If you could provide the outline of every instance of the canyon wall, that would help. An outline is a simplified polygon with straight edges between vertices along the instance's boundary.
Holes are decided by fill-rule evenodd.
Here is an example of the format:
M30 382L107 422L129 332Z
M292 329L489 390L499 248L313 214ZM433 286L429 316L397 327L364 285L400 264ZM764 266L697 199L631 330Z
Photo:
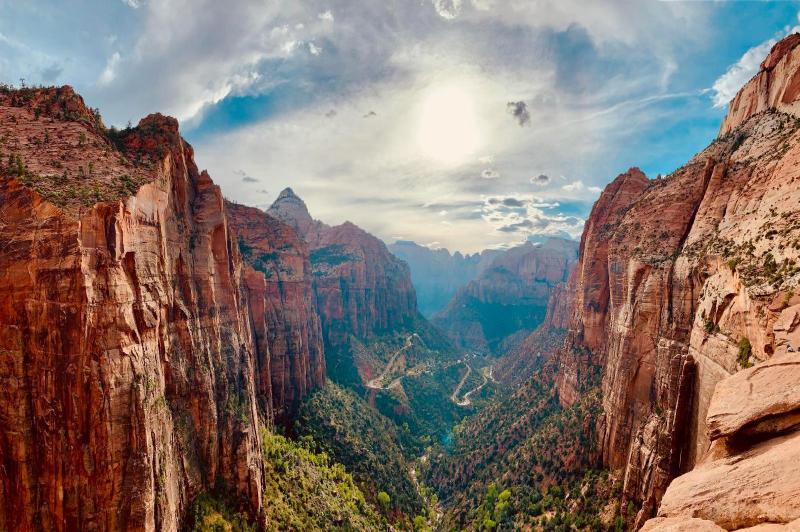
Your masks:
M339 348L347 344L350 334L363 339L376 332L401 328L409 325L417 315L415 290L412 285L408 266L390 253L383 242L350 222L331 227L312 219L304 202L290 189L285 189L267 212L295 228L308 243L314 279L313 285L325 340L332 347Z
M153 114L134 127L120 132L104 128L98 116L69 88L3 90L0 100L0 350L0 529L93 529L179 530L193 498L201 491L223 486L252 515L262 506L262 472L258 426L271 423L271 413L323 381L323 366L318 324L309 312L311 298L305 247L282 251L277 262L298 272L279 272L277 283L243 263L219 188L194 165L192 148L181 139L176 120ZM253 246L297 246L292 231L266 219L264 227L248 227ZM274 319L286 320L282 329L274 327Z
M577 257L578 243L571 241L552 237L539 246L528 243L508 250L495 256L479 277L459 290L444 310L434 318L433 323L446 332L454 344L463 348L483 352L502 353L517 345L544 320L551 293L557 285L566 281L570 270Z
M623 474L623 498L642 506L636 520L637 527L654 514L670 481L709 457L710 432L707 417L716 388L738 370L788 352L800 342L800 329L795 318L800 300L793 294L800 281L800 119L773 108L795 112L794 80L798 73L797 34L776 45L757 75L734 98L720 137L681 168L665 178L649 180L635 168L618 177L602 193L587 222L581 244L580 260L573 278L574 309L559 371L559 387L562 404L572 404L591 374L601 370L604 414L600 429L604 464ZM780 92L780 105L770 95Z
M463 255L459 251L452 254L446 249L431 249L408 240L399 240L387 246L391 252L409 265L420 311L425 317L430 318L443 309L458 290L480 275L494 257L503 252L499 250L485 250L480 253Z
M244 276L256 348L256 360L260 397L265 412L272 412L278 420L290 421L291 415L301 399L316 387L325 385L325 361L320 320L315 308L312 286L312 272L307 245L292 228L258 209L226 202L226 215L238 238L237 244L246 266Z

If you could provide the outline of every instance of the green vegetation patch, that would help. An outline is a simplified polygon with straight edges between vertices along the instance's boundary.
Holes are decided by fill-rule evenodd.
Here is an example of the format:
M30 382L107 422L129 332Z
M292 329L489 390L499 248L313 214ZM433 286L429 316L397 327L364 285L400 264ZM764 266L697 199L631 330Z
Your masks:
M265 470L264 501L264 511L267 530L376 530L384 528L383 519L367 500L343 465L331 462L327 453L314 452L315 444L311 438L304 438L296 442L262 428L263 456Z
M313 265L322 265L330 267L336 266L349 261L353 258L344 251L344 246L340 244L334 244L315 249L310 251L310 259Z
M366 401L332 382L328 382L326 386L312 394L301 406L296 427L298 434L312 436L315 442L338 462L344 464L351 473L369 501L378 504L388 513L399 511L405 515L414 516L422 511L423 503L409 474L409 466L403 453L395 425L385 417L368 405Z

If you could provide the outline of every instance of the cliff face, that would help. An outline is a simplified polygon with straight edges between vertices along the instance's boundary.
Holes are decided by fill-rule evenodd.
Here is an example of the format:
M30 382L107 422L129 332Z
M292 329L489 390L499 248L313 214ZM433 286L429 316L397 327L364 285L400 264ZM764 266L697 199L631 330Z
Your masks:
M391 252L409 265L413 284L417 295L418 308L423 315L430 318L445 307L458 290L480 275L494 257L502 252L498 250L485 250L479 254L463 255L458 252L451 254L445 249L430 249L410 241L401 240L387 246Z
M800 236L800 186L800 133L796 117L771 110L741 114L742 102L766 82L767 95L776 87L790 86L798 68L793 51L799 36L793 36L776 46L759 74L737 94L723 128L724 135L667 178L649 181L636 169L622 175L606 188L591 213L581 244L581 258L572 281L576 302L559 374L560 400L569 405L577 399L577 388L594 367L601 367L604 417L601 428L604 464L624 473L624 497L642 504L638 525L654 513L670 480L700 463L709 453L709 429L706 419L714 390L739 369L785 352L800 341L800 331L793 317L799 308L792 294L799 282ZM794 110L794 103L782 98L781 109Z
M272 394L274 404L283 405L291 396L276 390L287 379L309 386L321 381L319 342L313 343L312 319L302 321L303 309L291 310L290 300L308 301L307 285L283 296L288 308L275 309L274 287L244 267L219 188L194 165L192 148L179 137L177 121L155 114L142 120L137 128L116 133L105 130L97 118L69 88L3 92L0 96L0 133L3 164L0 171L0 466L0 529L119 529L178 530L192 498L215 485L223 485L253 513L261 507L263 474L257 428L261 420L256 398L259 393ZM257 332L270 328L273 316L291 317L294 311L298 319L284 329L286 350L306 341L310 363L305 373L286 370L265 376L266 347ZM306 266L304 250L281 254L281 263ZM283 237L292 245L290 230L283 235L278 227L273 245ZM279 337L269 347L282 345Z
M725 135L745 123L751 116L769 109L773 109L796 114L800 111L800 72L798 68L800 64L800 34L792 34L776 44L760 66L760 71L741 89L730 103L728 113L721 125L720 136Z
M325 340L335 348L346 345L350 334L363 339L374 332L398 328L408 324L417 314L415 292L411 282L408 266L390 253L383 242L349 222L333 227L312 220L304 203L288 188L282 192L268 212L275 217L298 229L309 245L314 281L313 285Z
M485 352L506 350L508 342L520 341L544 320L550 295L555 286L566 281L571 267L577 257L577 243L560 239L550 239L539 247L529 243L506 251L495 257L479 278L460 289L445 309L434 319L434 323L447 333L454 343L464 348Z
M244 276L256 348L257 381L263 408L267 412L274 412L277 418L286 419L306 394L314 388L325 384L325 361L320 321L314 306L311 265L307 245L291 227L257 209L226 202L226 215L237 236L239 249L246 265Z
M666 530L683 526L687 529L732 530L761 525L780 529L797 530L800 526L800 408L800 355L796 353L779 354L755 367L741 371L717 384L708 408L707 423L712 444L705 458L690 472L674 480L666 491L658 511L658 518L647 522L645 530Z

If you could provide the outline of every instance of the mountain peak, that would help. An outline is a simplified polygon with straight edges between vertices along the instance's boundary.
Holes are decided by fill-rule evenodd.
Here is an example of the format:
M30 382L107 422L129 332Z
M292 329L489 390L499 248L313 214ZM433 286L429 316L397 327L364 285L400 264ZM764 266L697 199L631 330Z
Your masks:
M281 191L276 200L276 202L284 199L288 199L292 198L296 199L300 199L296 194L291 187L286 187Z
M305 203L300 197L296 195L292 188L288 187L281 191L277 198L268 210L267 213L282 221L296 230L301 236L305 238L317 223L311 216Z

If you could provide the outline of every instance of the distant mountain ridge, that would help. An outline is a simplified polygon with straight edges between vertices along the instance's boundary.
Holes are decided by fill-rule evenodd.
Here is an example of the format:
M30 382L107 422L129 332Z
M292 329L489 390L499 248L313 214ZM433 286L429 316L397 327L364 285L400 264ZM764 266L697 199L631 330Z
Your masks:
M430 318L443 309L459 289L478 277L493 259L503 252L499 250L486 250L474 254L450 253L446 248L432 249L409 240L398 240L387 246L393 254L407 263L411 270L411 278L417 293L417 302L419 310L425 317Z
M570 268L577 259L578 242L559 238L550 238L540 245L529 242L496 255L478 278L459 289L446 308L434 317L433 323L447 333L456 346L479 352L499 354L523 339L535 329L545 318L550 295L554 288L568 279Z

